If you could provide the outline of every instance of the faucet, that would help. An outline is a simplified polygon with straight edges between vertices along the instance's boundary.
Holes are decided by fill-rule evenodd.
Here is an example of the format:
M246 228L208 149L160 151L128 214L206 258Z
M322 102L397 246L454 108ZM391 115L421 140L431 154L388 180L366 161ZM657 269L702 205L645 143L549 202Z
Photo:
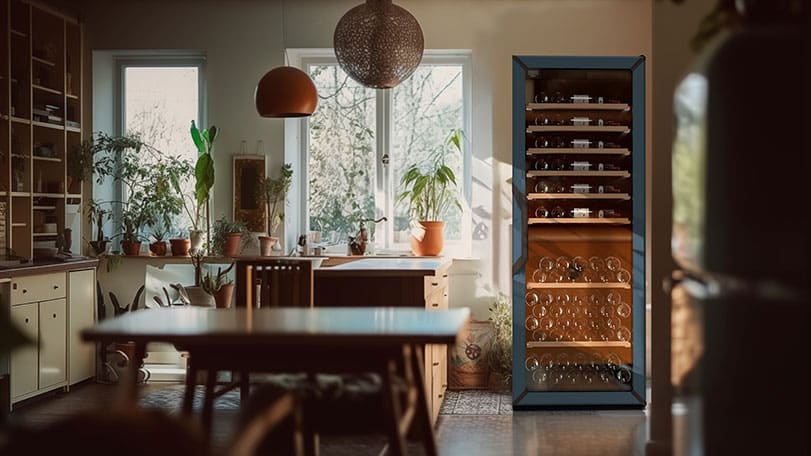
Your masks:
M365 254L368 241L368 232L365 225L366 222L373 222L376 224L383 221L387 221L387 217L383 216L378 219L364 218L361 219L358 233L356 237L349 237L349 247L351 255L363 255Z

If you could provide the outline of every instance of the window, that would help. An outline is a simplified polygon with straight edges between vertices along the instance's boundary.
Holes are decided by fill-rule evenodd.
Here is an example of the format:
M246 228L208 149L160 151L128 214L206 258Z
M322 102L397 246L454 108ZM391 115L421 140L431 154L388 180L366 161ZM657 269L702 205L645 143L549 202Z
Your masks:
M123 61L119 62L119 76L121 92L119 99L121 104L119 134L138 134L143 141L164 154L188 160L194 165L197 158L197 150L189 134L190 123L193 119L202 128L203 68L201 59L185 60L178 61L158 57ZM180 231L192 225L188 215L184 212L177 216L174 225L175 231ZM192 194L195 183L191 180L186 183L185 194Z
M461 157L453 148L449 148L448 163L455 171L459 186L459 197L464 207L466 190L469 186L469 131L466 127L469 107L467 73L469 58L465 55L426 55L421 65L410 78L392 90L376 90L362 87L344 73L333 57L303 58L302 64L315 83L319 95L318 108L308 120L302 154L307 171L305 225L310 230L319 230L326 241L333 244L345 244L348 237L357 233L359 220L386 217L387 221L374 226L367 224L377 249L407 250L409 239L409 219L406 203L396 203L396 197L401 191L400 180L404 172L411 164L424 162L438 147L442 147L453 128L465 131L466 139ZM468 214L455 210L446 217L446 243L466 249L470 239Z

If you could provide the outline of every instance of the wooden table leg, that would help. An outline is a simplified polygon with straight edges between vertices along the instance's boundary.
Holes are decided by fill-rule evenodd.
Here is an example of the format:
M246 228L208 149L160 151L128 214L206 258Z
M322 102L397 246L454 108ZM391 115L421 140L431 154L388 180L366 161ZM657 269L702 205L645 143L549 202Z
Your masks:
M400 422L401 413L398 393L394 386L396 380L397 364L397 360L390 357L386 360L381 372L382 376L382 397L384 405L384 410L389 431L389 439L392 452L394 456L401 456L405 454L405 442L403 434L401 431Z
M431 412L428 407L428 398L424 382L423 367L423 345L413 345L411 348L411 354L410 358L414 375L412 377L418 392L417 399L417 405L414 418L414 426L419 426L419 430L423 438L425 451L428 456L437 456L437 450L434 431L431 421Z
M182 407L182 414L187 417L190 416L193 408L193 403L196 386L196 381L198 370L190 359L188 362L189 364L187 369L185 386L184 397Z
M136 408L138 400L138 377L141 365L146 354L144 343L135 343L132 356L128 363L126 375L121 378L122 392L120 403L124 408Z
M204 395L204 400L201 419L202 421L202 426L206 436L209 436L211 431L213 412L214 390L216 386L217 371L214 367L207 370L207 377Z

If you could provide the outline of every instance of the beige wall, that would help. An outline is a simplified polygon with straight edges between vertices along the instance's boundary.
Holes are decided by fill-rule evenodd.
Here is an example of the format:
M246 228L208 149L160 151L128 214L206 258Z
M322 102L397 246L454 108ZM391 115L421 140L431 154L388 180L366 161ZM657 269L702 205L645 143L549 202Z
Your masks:
M396 2L415 14L424 30L426 49L472 49L472 139L475 170L485 186L475 191L474 207L480 205L491 215L490 240L474 247L473 255L482 259L471 266L481 274L481 281L464 298L463 304L473 305L476 318L486 318L487 305L496 288L509 293L511 268L510 232L511 218L511 195L508 180L511 176L511 55L646 55L652 64L652 1L644 0L403 0ZM253 144L261 138L272 170L282 162L283 121L257 117L252 100L255 84L265 71L284 63L284 48L332 47L333 28L342 14L361 0L301 0L284 2L285 32L282 27L282 1L267 0L217 1L85 1L81 11L88 49L190 49L203 51L207 55L208 123L217 125L221 133L215 151L218 174L213 205L215 214L231 212L230 190L231 186L230 154L237 152L241 139ZM648 149L651 143L651 100L648 96ZM648 87L651 94L651 73L648 65Z

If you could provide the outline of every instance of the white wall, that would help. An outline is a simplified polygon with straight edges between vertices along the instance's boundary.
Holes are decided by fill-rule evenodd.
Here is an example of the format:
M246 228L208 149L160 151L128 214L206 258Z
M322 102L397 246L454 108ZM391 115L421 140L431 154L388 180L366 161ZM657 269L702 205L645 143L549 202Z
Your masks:
M646 0L402 0L395 2L412 12L421 23L427 49L472 49L472 132L475 178L483 183L474 192L473 207L479 206L490 215L489 240L475 243L473 253L480 261L463 265L466 271L473 269L481 274L477 290L455 304L473 305L475 318L485 318L489 300L497 288L509 293L511 275L510 225L511 221L511 192L508 180L511 176L511 55L647 55L652 62L652 1ZM255 112L252 98L256 82L269 69L284 64L284 48L331 47L334 28L341 15L361 0L301 0L284 2L285 25L282 29L282 0L201 1L159 1L97 2L86 0L80 10L90 62L90 49L191 49L203 51L207 55L208 105L208 124L217 125L221 132L215 150L217 177L213 202L214 214L231 214L231 154L236 153L243 138L251 144L263 139L270 169L277 169L283 160L284 121L260 118ZM648 97L648 148L650 154L650 97ZM648 70L649 94L652 86Z

